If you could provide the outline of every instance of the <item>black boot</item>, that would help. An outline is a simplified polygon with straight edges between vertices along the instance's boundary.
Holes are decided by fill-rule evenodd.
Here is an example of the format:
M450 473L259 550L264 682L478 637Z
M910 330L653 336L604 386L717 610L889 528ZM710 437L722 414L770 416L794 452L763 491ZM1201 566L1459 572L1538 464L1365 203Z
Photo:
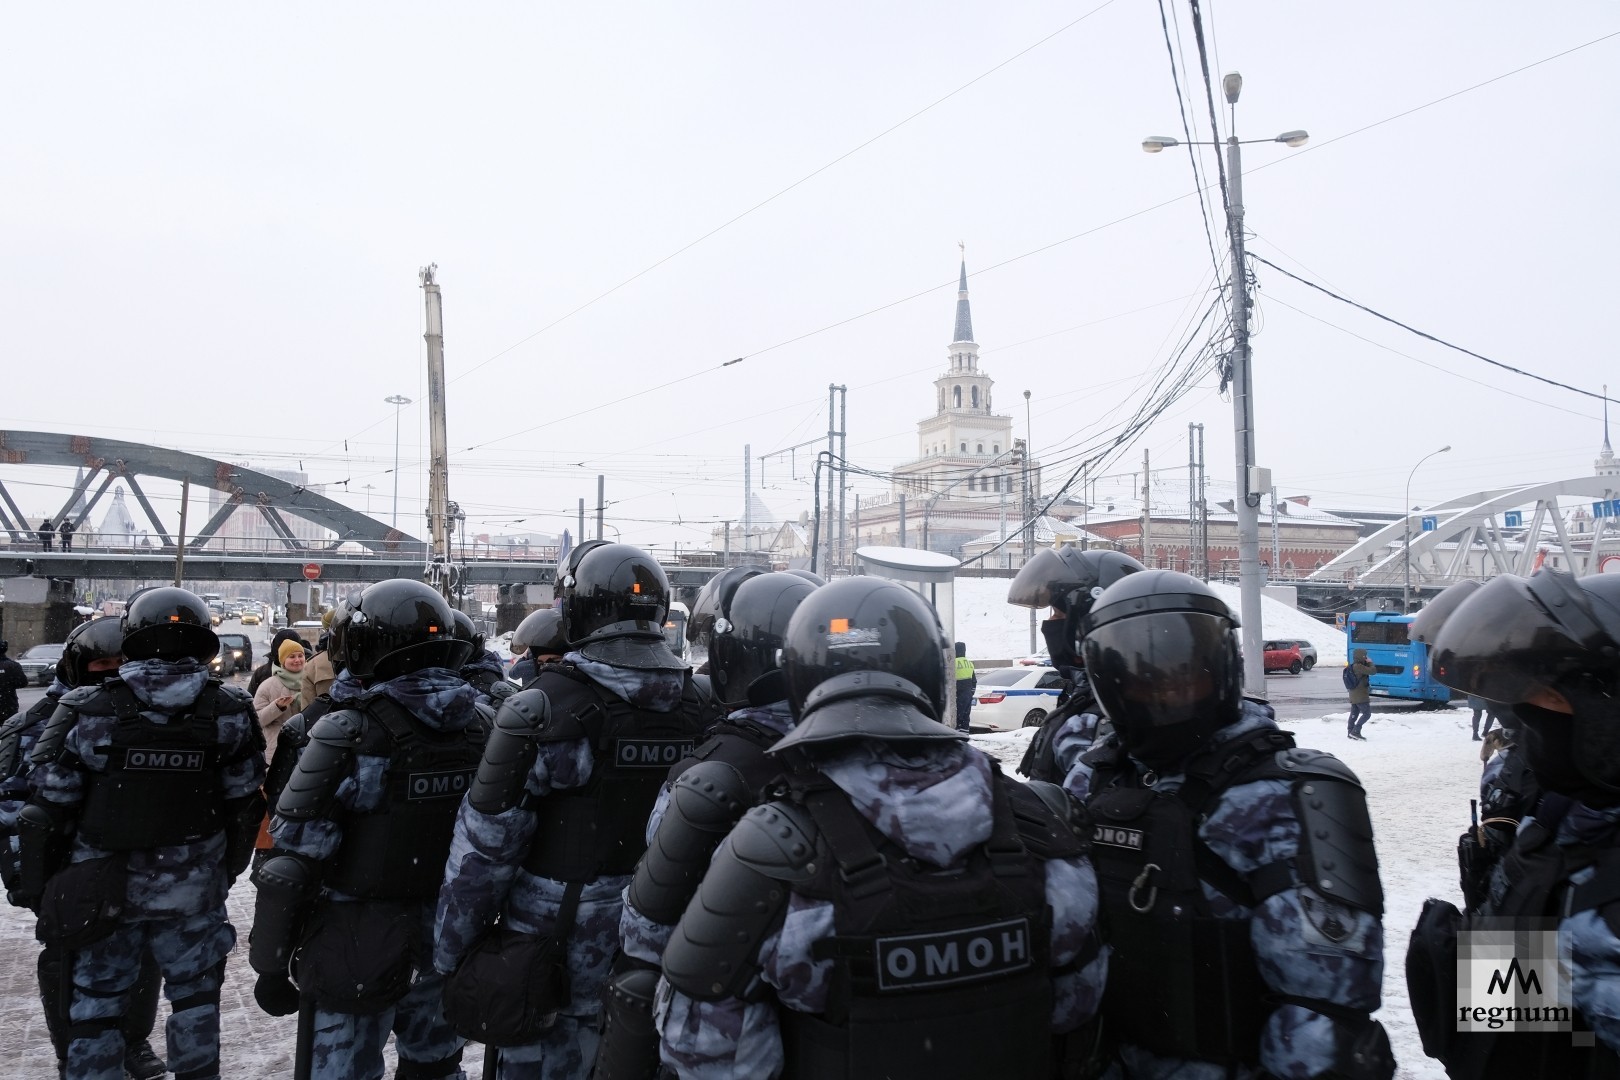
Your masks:
M155 1080L166 1075L166 1063L156 1055L149 1041L142 1040L128 1046L125 1053L124 1064L126 1075L133 1080Z

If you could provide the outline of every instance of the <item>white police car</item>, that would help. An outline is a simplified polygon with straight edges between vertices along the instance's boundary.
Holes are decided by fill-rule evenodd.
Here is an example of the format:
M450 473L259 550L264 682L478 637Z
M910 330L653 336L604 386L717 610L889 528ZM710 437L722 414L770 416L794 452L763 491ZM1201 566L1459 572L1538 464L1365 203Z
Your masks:
M978 670L974 702L969 719L972 727L994 730L1008 730L1026 726L1038 726L1054 706L1062 688L1062 679L1056 669L1048 666L1016 666L1008 668Z

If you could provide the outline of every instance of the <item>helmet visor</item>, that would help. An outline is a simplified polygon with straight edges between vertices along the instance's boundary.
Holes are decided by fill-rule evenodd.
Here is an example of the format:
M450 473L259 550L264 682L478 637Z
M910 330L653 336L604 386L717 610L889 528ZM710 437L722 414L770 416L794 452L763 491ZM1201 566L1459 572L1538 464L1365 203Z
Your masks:
M1434 644L1444 623L1481 585L1479 581L1466 580L1448 587L1422 608L1413 619L1409 633L1410 639L1430 645Z
M1064 595L1077 587L1075 570L1066 564L1054 548L1044 548L1031 557L1013 580L1009 588L1007 601L1010 605L1038 609L1052 607L1054 592L1061 602Z
M1092 631L1085 640L1083 649L1092 689L1129 748L1135 735L1159 728L1193 725L1214 729L1230 722L1241 694L1241 670L1237 668L1237 652L1231 643L1232 624L1227 618L1200 612L1168 612L1114 621Z
M1590 616L1588 603L1578 585L1565 575L1542 573L1531 580L1503 574L1481 586L1443 625L1436 639L1432 667L1437 679L1448 686L1495 702L1522 703L1569 674L1592 665L1595 650L1614 643Z

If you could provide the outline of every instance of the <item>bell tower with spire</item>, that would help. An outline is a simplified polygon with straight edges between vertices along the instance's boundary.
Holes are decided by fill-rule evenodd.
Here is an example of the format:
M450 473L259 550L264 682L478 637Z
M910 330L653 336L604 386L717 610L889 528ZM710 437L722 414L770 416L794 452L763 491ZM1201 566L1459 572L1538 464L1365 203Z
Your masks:
M1617 461L1611 445L1609 434L1607 384L1603 386L1604 401L1603 438L1602 447L1599 455L1594 462L1595 476L1620 476L1620 461Z
M994 415L992 398L993 380L979 368L979 346L974 339L964 252L961 265L952 342L947 347L947 368L936 380L936 414L918 423L919 459L947 457L976 459L950 470L960 475L1011 449L1011 417Z

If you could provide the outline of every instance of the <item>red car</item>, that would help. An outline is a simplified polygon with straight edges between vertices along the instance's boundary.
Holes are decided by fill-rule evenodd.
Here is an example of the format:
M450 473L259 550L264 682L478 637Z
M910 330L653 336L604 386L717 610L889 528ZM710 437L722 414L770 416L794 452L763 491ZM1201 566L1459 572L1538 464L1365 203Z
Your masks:
M1266 641L1264 645L1264 669L1266 673L1284 671L1298 675L1304 668L1304 660L1297 643L1290 641Z

